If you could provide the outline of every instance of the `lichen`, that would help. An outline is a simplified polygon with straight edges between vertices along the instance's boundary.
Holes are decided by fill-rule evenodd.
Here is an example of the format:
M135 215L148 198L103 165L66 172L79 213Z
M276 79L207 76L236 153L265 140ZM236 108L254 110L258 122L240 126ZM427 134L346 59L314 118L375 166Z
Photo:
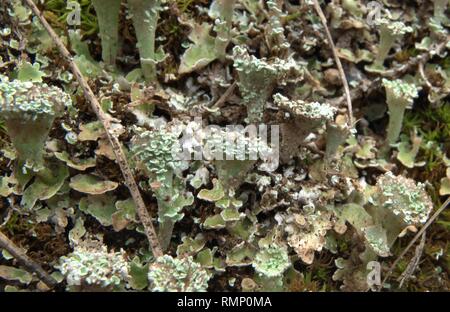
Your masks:
M287 240L289 245L294 249L303 262L307 264L313 263L315 252L322 250L326 243L325 237L328 231L333 228L334 223L333 220L333 216L331 212L312 209L314 211L306 211L302 213L295 212L285 216L284 227L285 232L288 234Z
M311 103L300 100L293 101L278 93L273 96L275 105L282 111L286 113L288 116L286 120L281 126L282 143L281 148L281 160L285 163L295 156L299 147L304 141L306 137L321 126L328 122L332 121L337 110L337 109L326 103L310 102Z
M0 82L0 114L4 120L7 131L17 152L19 166L23 166L23 170L31 169L33 171L39 171L44 167L43 162L43 155L44 145L55 118L61 116L66 106L71 106L71 97L59 88L40 83L24 82L17 80L9 81L5 76Z
M270 245L262 246L255 256L252 264L256 273L255 280L259 285L259 290L264 291L281 291L283 288L283 276L285 271L290 267L291 263L289 259L286 246L272 244Z
M75 247L74 251L70 254L60 258L60 262L58 267L61 272L66 278L68 289L77 291L82 290L90 291L94 290L101 291L106 291L124 287L129 277L128 264L124 250L117 252L108 252L107 247L103 245L99 246L94 245L92 247L81 245Z
M159 179L164 179L164 177L168 172L172 172L178 170L178 163L175 159L176 155L180 148L177 144L178 143L177 138L173 133L164 129L159 129L152 131L145 131L135 136L132 142L131 151L134 156L139 160L139 163L148 174L153 175Z
M168 255L164 255L151 264L148 275L150 283L150 290L158 292L205 292L208 287L208 282L212 275L206 270L201 267L201 265L195 262L192 257L174 258Z
M296 118L302 118L313 121L325 122L333 119L337 109L326 103L310 102L305 102L301 100L292 101L282 95L278 93L273 96L275 104L282 109L286 110Z
M233 50L234 64L239 76L239 88L243 97L243 101L247 108L248 122L258 122L262 120L263 114L267 100L276 84L281 84L285 83L289 80L299 80L302 76L302 67L292 58L285 60L277 58L270 61L263 59L259 59L254 56L249 54L246 48L236 46Z
M139 168L143 170L149 178L149 183L158 202L158 220L160 225L159 232L161 242L164 249L168 247L172 235L174 224L182 219L184 215L181 211L184 207L193 204L193 197L191 193L185 191L185 181L180 177L180 173L182 162L177 160L177 156L180 151L179 143L176 135L164 128L160 128L152 131L144 131L139 133L132 139L132 143L130 151L137 161Z
M234 8L236 0L215 0L211 5L209 13L210 16L215 19L215 24L214 29L217 34L215 41L215 48L218 59L224 60L226 55L226 50L231 39L231 34L233 18Z
M106 64L115 66L119 48L119 19L121 0L93 0L92 3L95 9L99 26L99 33L102 43L102 59Z
M380 191L377 198L378 202L385 208L390 210L396 216L402 220L405 225L419 225L426 222L433 207L432 201L426 191L424 183L416 183L414 180L406 178L402 176L395 176L390 172L388 172L378 178L376 186Z
M225 129L212 128L207 135L205 147L205 155L208 160L212 160L216 167L218 176L227 193L231 191L236 190L243 181L249 170L254 166L258 159L263 158L271 153L271 150L264 141L253 132L249 131L248 137L244 130Z
M377 54L375 60L372 65L365 67L366 71L371 72L377 73L381 73L385 71L384 62L388 55L391 49L394 45L396 41L402 38L405 34L413 31L412 27L406 26L403 22L399 21L394 21L388 18L382 18L377 21L377 26L379 26L380 32L380 42L378 46Z
M286 247L272 245L260 250L258 253L257 253L253 262L253 266L256 272L264 275L269 278L281 276L291 264L288 255Z
M389 122L387 130L387 144L390 145L396 143L401 132L405 110L411 107L414 99L418 97L418 88L413 84L398 79L394 80L383 79L383 84L386 91L386 96L389 112Z
M145 1L137 0L127 0L128 4L128 7L135 31L138 43L137 46L139 50L141 63L142 71L147 82L157 82L157 76L156 65L165 58L163 50L157 51L156 48L156 30L158 23L160 11L162 10L162 4L163 0L149 0Z

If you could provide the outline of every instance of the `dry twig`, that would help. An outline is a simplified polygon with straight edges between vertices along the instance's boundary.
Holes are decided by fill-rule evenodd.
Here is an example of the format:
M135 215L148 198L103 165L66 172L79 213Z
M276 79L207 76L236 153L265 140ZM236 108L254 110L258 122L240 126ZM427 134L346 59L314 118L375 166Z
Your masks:
M163 253L159 241L150 216L139 190L122 148L120 141L115 135L111 125L112 117L104 112L101 107L93 92L86 81L78 67L74 62L70 53L32 0L23 0L38 18L58 48L61 54L68 63L79 84L83 90L85 96L89 102L98 119L102 123L112 147L118 163L122 172L126 185L130 191L137 208L137 213L143 225L152 250L155 257L163 256Z
M419 264L421 256L422 256L425 245L426 239L426 232L422 233L422 237L420 242L416 248L415 253L404 272L401 275L398 280L400 283L398 288L402 288L403 284L410 278L416 269Z
M59 283L51 276L37 263L30 258L4 234L0 232L0 248L7 250L14 258L26 268L29 272L34 273L51 289L55 287Z
M212 109L217 109L223 106L223 105L231 94L233 93L237 84L236 82L233 82L233 85L232 83L225 92L217 101L211 108Z
M327 36L328 42L331 48L336 64L341 77L342 83L344 88L347 105L349 120L350 128L353 128L354 124L353 117L352 100L350 90L346 76L341 62L336 49L335 45L328 27L326 18L319 4L318 0L313 0L314 6L317 13L318 14L323 25Z

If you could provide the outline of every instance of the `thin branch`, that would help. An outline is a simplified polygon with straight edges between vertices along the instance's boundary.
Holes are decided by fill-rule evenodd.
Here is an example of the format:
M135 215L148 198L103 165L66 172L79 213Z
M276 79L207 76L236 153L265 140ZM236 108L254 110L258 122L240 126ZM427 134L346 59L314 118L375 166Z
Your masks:
M424 68L424 63L422 62L421 61L418 65L419 73L424 82L429 90L431 90L433 89L433 85L431 83L428 79L425 73Z
M318 0L313 0L315 10L319 16L322 23L325 29L326 35L334 57L344 88L347 105L349 120L350 128L354 127L353 121L354 122L353 116L352 101L350 90L346 76L341 62L339 57L333 40L331 34L327 25L327 20L319 4Z
M423 232L421 240L417 247L416 245L415 255L413 256L404 272L402 273L398 280L400 283L398 288L402 288L403 284L409 280L414 272L418 266L425 246L426 238L426 232Z
M426 230L435 220L450 203L450 197L449 197L427 222L418 232L415 236L410 242L407 246L397 258L392 265L386 274L385 278L383 280L382 285L384 285L401 259L404 257L409 250L414 244L422 235Z
M7 250L11 255L31 273L35 273L50 289L54 288L59 283L51 276L37 263L30 258L17 246L5 235L0 231L0 248Z
M238 83L234 82L228 88L225 92L216 102L211 108L212 109L216 109L222 107L223 105L231 94L233 93L237 84Z
M111 127L111 123L112 117L104 112L94 94L78 67L74 62L72 56L53 29L46 20L36 5L30 0L23 0L38 18L58 48L61 54L66 60L82 89L86 98L89 102L98 119L102 123L112 147L118 163L122 172L126 185L130 191L137 208L137 213L143 226L151 248L155 257L163 256L163 253L157 235L150 216L139 190L127 160L121 144Z

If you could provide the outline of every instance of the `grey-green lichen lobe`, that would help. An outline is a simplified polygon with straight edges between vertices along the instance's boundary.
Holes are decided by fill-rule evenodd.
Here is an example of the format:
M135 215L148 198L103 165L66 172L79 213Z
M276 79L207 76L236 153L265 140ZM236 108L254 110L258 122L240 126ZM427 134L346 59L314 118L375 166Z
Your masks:
M282 246L272 245L262 249L257 253L253 263L253 266L256 272L262 274L267 277L278 277L282 275L287 269L291 264L286 247Z
M235 58L234 61L234 66L238 72L243 72L246 74L250 74L253 72L263 72L267 74L276 74L276 67L270 64L264 59L259 59L254 56L249 54L246 48L240 46L236 46L233 50L233 54Z
M273 79L280 75L283 76L287 76L290 74L294 74L301 75L302 69L300 65L292 58L288 58L287 60L276 58L270 61L266 59L258 59L253 55L249 55L247 49L237 45L233 50L234 60L234 66L238 72L248 75L254 75L264 79L261 81L252 81L254 84L263 85L273 82Z
M422 183L416 183L414 180L406 178L402 176L395 176L390 171L379 177L376 184L380 191L379 200L382 205L401 218L406 225L419 225L426 222L433 207L431 199L425 189L425 185Z
M205 292L208 286L208 282L212 275L199 264L193 261L193 257L178 258L174 258L168 255L164 255L156 260L150 267L148 277L151 284L151 290L159 292Z
M0 113L4 118L8 118L10 116L19 114L25 118L30 118L35 119L40 116L58 117L63 111L65 106L69 106L72 104L70 96L59 88L57 87L29 82L24 82L17 80L10 81L6 78L3 78L0 82Z
M278 93L273 96L275 104L279 107L287 111L293 115L293 117L302 117L309 120L326 121L332 121L337 110L336 108L326 103L310 102L305 102L301 100L292 101L282 95Z
M86 287L93 286L106 289L122 285L129 279L129 268L125 253L122 249L120 252L108 252L107 247L103 245L100 247L95 247L77 246L71 254L60 258L59 268L62 274L66 276L68 287L73 286Z
M180 152L177 136L165 129L155 129L157 130L145 131L135 136L132 141L131 152L148 173L152 173L159 176L167 173L167 172L176 170L179 162L176 159L177 152Z

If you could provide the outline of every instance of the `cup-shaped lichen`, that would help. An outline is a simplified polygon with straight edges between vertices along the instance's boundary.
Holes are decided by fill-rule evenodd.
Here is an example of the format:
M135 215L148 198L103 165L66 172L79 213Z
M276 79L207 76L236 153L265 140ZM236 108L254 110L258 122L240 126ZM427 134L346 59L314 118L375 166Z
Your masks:
M161 0L128 0L128 7L136 34L138 43L137 45L140 53L141 65L145 79L149 82L154 82L157 78L156 65L159 60L155 47L155 42L156 30L159 17L159 12L161 9Z
M5 77L0 83L0 115L3 119L9 136L17 152L18 163L25 171L27 168L37 171L43 169L43 157L44 145L55 118L61 115L66 105L71 105L71 100L68 94L56 87L52 87L45 84L41 84L29 82L22 82L18 80L10 81Z
M340 211L341 217L354 226L357 232L364 237L369 248L367 251L372 254L371 259L375 260L377 256L385 257L390 255L390 249L399 236L407 229L422 225L426 222L433 207L432 201L426 191L424 183L417 183L413 180L402 176L395 176L390 171L377 178L377 182L374 189L369 189L369 202L364 205L354 204L345 205L343 209Z
M95 9L98 21L99 29L99 35L101 39L102 47L102 59L106 64L114 66L117 58L119 43L119 20L121 0L93 0L92 3Z
M152 291L163 292L205 292L208 286L208 282L212 275L199 264L193 261L193 257L178 258L180 259L174 258L168 255L164 255L156 260L150 267L148 275L150 283L150 287Z
M136 135L132 141L131 151L137 161L140 168L146 173L149 178L149 184L151 185L158 203L158 210L159 232L161 244L164 249L168 247L173 230L174 224L184 216L181 210L186 206L192 204L193 199L191 193L185 193L185 187L184 182L179 176L181 161L177 160L177 155L180 151L180 148L177 136L163 128L152 131L146 131Z
M219 180L226 191L227 195L232 195L236 189L240 186L249 171L255 164L259 158L262 158L270 152L268 145L259 138L254 128L248 128L247 132L242 129L227 129L213 128L207 134L205 148L206 159L213 161L216 168Z
M267 99L271 94L274 87L277 83L281 84L285 83L288 79L292 78L296 79L302 76L302 71L300 66L291 58L284 60L276 58L271 61L264 59L259 59L252 55L249 55L246 49L238 46L233 49L234 57L234 66L238 72L239 78L239 88L242 95L244 103L247 107L248 122L261 122Z
M390 171L385 174L377 178L376 191L374 198L373 206L368 209L373 218L375 226L371 227L372 231L366 231L366 236L375 251L386 249L388 251L400 234L408 227L421 225L426 222L433 207L432 201L426 191L424 183L417 183L413 180L402 176L395 176ZM384 242L386 243L377 244L377 242Z
M403 119L405 110L411 106L415 98L418 98L418 89L414 84L408 83L401 80L391 80L383 79L383 84L386 91L386 96L389 113L389 122L387 130L387 145L395 144L401 132Z
M392 212L392 214L406 226L411 225L420 225L426 222L433 207L431 199L425 189L425 184L421 183L417 183L413 180L402 176L395 176L390 172L388 172L378 178L376 186L379 190L376 196L377 202L385 208Z
M289 118L287 122L281 125L282 142L280 158L284 162L288 162L296 153L299 147L308 135L319 127L323 125L327 122L332 121L337 110L329 104L314 102L309 103L300 100L292 101L280 94L276 94L273 96L275 105L289 114Z
M129 268L124 251L116 252L108 252L107 247L103 245L89 247L80 245L75 247L74 251L68 255L60 258L60 263L58 267L63 275L65 275L68 287L68 290L79 291L104 291L119 290L123 288L129 278Z
M291 264L286 247L274 245L270 245L263 248L257 253L253 262L253 266L258 276L258 281L260 281L263 291L281 291L283 284L283 274Z
M381 18L377 23L380 28L380 40L377 54L375 60L372 65L364 67L368 71L377 73L385 71L384 62L388 55L390 50L394 45L396 41L402 38L404 34L414 31L411 27L407 26L402 22L398 21L393 21L386 18Z

